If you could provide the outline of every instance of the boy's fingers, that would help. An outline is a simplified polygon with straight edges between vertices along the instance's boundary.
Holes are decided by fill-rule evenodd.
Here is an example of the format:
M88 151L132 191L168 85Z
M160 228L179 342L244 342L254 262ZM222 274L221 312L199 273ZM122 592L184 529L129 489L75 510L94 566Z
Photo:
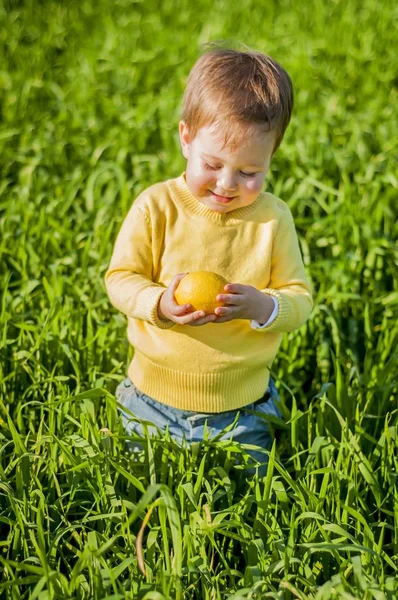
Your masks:
M231 316L227 316L223 317L218 317L214 322L214 324L217 324L227 322L232 320Z
M201 318L202 314L200 311L194 311L181 317L181 324L189 324L194 321L199 320L197 319Z
M234 283L229 283L224 287L224 291L228 293L239 294L243 294L248 286L242 284Z
M232 314L233 310L232 308L222 307L218 307L215 309L215 313L218 317L220 316L224 316Z
M233 294L225 294L221 295L217 295L216 299L218 302L222 302L225 305L235 305L239 304L239 300L242 301L240 296L236 294L232 295Z
M203 317L194 318L193 320L188 323L189 325L196 326L203 325L207 323L212 322L214 321L216 317L214 314L209 314L211 315L206 315Z
M188 304L186 305L181 305L175 304L173 307L172 315L173 314L177 316L184 315L188 309L189 310L191 307L192 306Z
M215 316L214 314L210 315L207 315L201 311L195 311L178 318L178 324L184 325L185 324L197 326L195 325L202 325L206 323L214 320Z

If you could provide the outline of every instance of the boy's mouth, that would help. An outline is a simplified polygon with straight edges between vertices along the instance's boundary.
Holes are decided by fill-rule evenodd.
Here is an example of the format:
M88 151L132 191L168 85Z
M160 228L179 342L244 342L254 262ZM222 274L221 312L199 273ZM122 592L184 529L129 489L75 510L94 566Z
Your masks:
M217 201L225 204L229 203L234 199L237 197L233 196L235 197L230 197L220 196L216 194L210 190L212 197Z

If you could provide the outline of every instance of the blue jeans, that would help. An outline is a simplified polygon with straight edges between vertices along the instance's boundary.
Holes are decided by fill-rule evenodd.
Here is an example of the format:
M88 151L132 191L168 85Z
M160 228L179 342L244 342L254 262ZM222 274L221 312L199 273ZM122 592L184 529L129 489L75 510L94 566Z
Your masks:
M119 402L138 418L152 423L155 427L148 426L148 433L156 432L158 427L163 433L169 427L170 437L180 443L185 439L188 443L203 441L205 424L207 420L208 440L218 436L224 429L233 423L239 411L239 416L235 425L231 430L223 434L219 439L224 440L232 439L243 444L256 445L264 449L270 449L272 442L272 438L266 416L281 418L282 414L279 409L279 396L273 380L269 380L268 388L263 397L255 402L235 410L218 413L199 413L183 410L168 406L157 401L137 389L128 376L117 386L116 397ZM125 411L121 410L122 421L125 429L129 434L145 436L144 430L141 424ZM266 454L247 449L247 453L254 459L262 464L258 471L261 476L266 474L268 458ZM130 449L135 450L142 448L141 444L130 445ZM249 469L248 473L255 473L255 469Z

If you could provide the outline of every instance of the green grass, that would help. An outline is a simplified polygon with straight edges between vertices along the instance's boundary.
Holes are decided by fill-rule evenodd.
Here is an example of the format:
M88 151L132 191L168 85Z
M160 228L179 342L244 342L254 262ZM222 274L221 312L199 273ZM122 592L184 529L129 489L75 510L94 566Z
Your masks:
M217 600L274 598L394 600L398 595L397 384L398 344L397 164L398 152L396 50L398 12L392 0L380 4L372 1L238 2L200 0L196 3L114 0L67 2L2 1L0 10L0 596L6 598L105 600L124 598ZM222 39L242 43L276 57L292 75L296 93L295 113L265 185L287 202L293 211L306 266L314 287L317 302L310 319L300 330L285 336L273 369L283 404L284 422L274 422L275 441L266 478L245 478L244 467L248 457L241 446L207 441L191 450L180 448L166 436L150 441L137 459L126 451L126 437L119 420L114 392L132 354L126 339L124 318L109 304L103 281L118 228L136 194L152 183L180 174L184 166L176 132L185 79L203 43ZM242 468L232 466L240 453Z

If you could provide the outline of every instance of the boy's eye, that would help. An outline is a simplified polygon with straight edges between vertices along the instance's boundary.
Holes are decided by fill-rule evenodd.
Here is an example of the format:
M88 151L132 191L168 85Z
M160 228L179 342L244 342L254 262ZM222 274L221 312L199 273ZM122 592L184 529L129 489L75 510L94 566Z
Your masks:
M217 170L221 167L214 167L214 166L207 164L209 163L204 163L206 168L210 170ZM243 171L240 171L241 174L245 177L251 177L255 175L255 173L247 173Z

